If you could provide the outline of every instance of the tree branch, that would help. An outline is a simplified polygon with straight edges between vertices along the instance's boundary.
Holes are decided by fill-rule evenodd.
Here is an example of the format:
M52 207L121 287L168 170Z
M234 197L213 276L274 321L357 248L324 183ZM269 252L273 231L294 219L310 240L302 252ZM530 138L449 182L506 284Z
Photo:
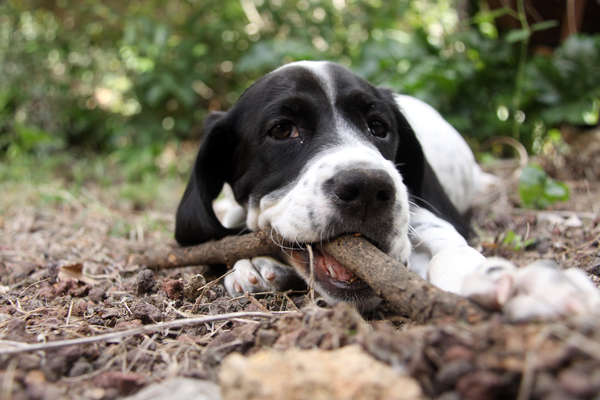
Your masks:
M334 240L324 245L327 252L368 284L380 296L386 300L398 313L406 316L417 322L423 323L446 318L458 319L476 323L487 318L489 313L467 299L440 289L432 285L394 259L383 253L364 238L347 235ZM225 264L230 268L238 259L269 255L274 256L281 255L282 247L276 243L285 243L281 237L275 237L264 232L256 232L238 236L232 236L186 248L172 248L167 251L154 250L131 260L137 264L142 264L155 269L207 264Z
M398 313L407 316L418 323L425 323L446 318L450 318L464 320L472 323L482 321L490 314L468 299L440 289L432 285L417 274L407 269L404 265L382 252L364 238L349 236L343 236L325 244L325 250L343 265L349 269L365 282L381 297L388 301Z
M265 232L261 231L237 236L229 236L219 240L206 242L199 245L187 247L174 247L167 250L163 248L150 249L142 255L137 254L130 257L129 264L140 264L152 269L161 269L197 265L225 264L230 269L238 259L250 258L258 256L279 255L281 250L275 241L282 243L281 237L273 238Z

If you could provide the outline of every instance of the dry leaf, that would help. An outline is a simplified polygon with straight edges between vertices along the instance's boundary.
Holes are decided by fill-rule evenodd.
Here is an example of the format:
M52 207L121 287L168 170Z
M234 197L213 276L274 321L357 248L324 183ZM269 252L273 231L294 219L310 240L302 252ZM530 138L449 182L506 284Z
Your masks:
M83 263L77 263L76 264L72 264L61 266L59 270L58 277L58 281L63 281L71 279L79 281L85 283L89 285L96 285L97 281L83 274Z

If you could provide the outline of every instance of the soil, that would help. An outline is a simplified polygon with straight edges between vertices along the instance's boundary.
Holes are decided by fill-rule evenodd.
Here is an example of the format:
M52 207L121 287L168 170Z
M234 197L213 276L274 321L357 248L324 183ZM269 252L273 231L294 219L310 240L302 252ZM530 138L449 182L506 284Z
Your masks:
M40 201L36 187L14 201L2 200L0 215L0 399L112 399L130 395L151 384L177 376L217 382L222 360L233 352L248 356L263 350L317 349L330 350L358 344L364 353L415 378L425 396L444 399L545 398L596 398L600 390L600 319L590 316L550 322L510 323L500 315L476 326L454 321L422 326L386 311L385 305L371 314L362 316L348 306L325 307L308 292L269 293L257 296L228 297L221 283L223 269L201 266L152 271L138 265L127 265L129 255L172 243L172 212L178 197L160 207L132 211L107 198L100 188L89 187L80 198L70 197L55 186L53 194L61 193L61 201ZM522 266L537 258L554 259L566 268L575 266L584 270L598 286L600 279L600 182L580 163L568 171L569 159L563 159L563 167L555 167L571 189L571 200L542 211L519 209L514 185L510 185L482 210L476 211L473 220L479 238L472 243L485 254L505 257ZM299 313L263 319L240 318L168 329L106 341L17 354L2 354L2 350L14 348L15 342L40 343L86 337L178 319L240 311L295 311ZM518 239L506 244L506 233L512 231ZM599 171L600 159L594 158L592 171ZM553 163L545 159L545 166L552 170ZM505 172L501 164L495 171Z

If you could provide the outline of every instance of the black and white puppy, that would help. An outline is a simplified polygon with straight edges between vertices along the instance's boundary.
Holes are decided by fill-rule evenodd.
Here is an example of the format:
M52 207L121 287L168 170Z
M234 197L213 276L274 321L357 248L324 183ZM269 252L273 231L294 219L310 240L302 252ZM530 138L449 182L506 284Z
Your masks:
M515 318L551 317L572 312L589 312L600 304L600 297L591 282L578 270L561 270L538 264L518 270L506 260L485 258L466 242L470 229L464 214L497 179L481 170L464 140L435 110L417 99L375 87L340 65L327 62L296 62L282 67L268 74L249 87L230 111L211 114L205 123L205 134L189 182L177 211L175 238L184 247L238 232L244 229L275 231L289 242L297 243L285 261L264 257L238 261L224 282L230 294L286 289L300 276L311 283L309 258L313 259L313 286L328 302L349 301L364 309L374 308L379 301L370 288L325 251L319 244L343 234L360 233L383 251L402 262L440 288L470 297L487 306L504 308ZM221 219L217 218L213 204L226 183L230 186L233 195L220 201ZM306 244L312 244L312 258Z

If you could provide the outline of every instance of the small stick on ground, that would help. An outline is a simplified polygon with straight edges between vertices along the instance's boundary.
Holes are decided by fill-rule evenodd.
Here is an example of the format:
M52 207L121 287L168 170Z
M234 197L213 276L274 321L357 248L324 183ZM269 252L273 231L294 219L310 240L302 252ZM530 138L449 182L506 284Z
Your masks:
M275 311L273 312L238 312L204 316L192 318L187 318L153 324L127 330L112 332L93 336L74 339L61 340L44 343L20 343L12 341L4 344L17 347L0 349L0 355L6 355L27 352L60 348L69 346L93 343L123 338L141 334L151 333L170 328L181 328L181 327L223 320L230 320L244 318L272 318L287 315L297 316L302 314L295 311Z
M325 244L325 250L372 287L376 293L388 301L395 311L420 323L447 318L464 320L470 322L478 322L487 318L489 313L467 299L440 289L432 285L413 272L408 270L404 265L383 253L364 238L347 235ZM276 243L286 243L283 239L264 232L256 232L239 236L232 236L216 241L207 242L200 245L184 248L171 248L168 253L152 252L137 259L136 263L145 265L151 268L170 268L190 265L211 264L225 264L231 267L237 259L268 255L277 256L282 254L282 248Z
M280 253L281 249L275 242L270 235L263 231L239 236L229 236L217 241L206 242L200 245L187 247L174 247L165 252L165 249L148 250L145 254L131 256L128 264L141 264L153 269L175 268L184 266L199 265L226 264L229 268L239 259L250 258L257 256L276 255Z

